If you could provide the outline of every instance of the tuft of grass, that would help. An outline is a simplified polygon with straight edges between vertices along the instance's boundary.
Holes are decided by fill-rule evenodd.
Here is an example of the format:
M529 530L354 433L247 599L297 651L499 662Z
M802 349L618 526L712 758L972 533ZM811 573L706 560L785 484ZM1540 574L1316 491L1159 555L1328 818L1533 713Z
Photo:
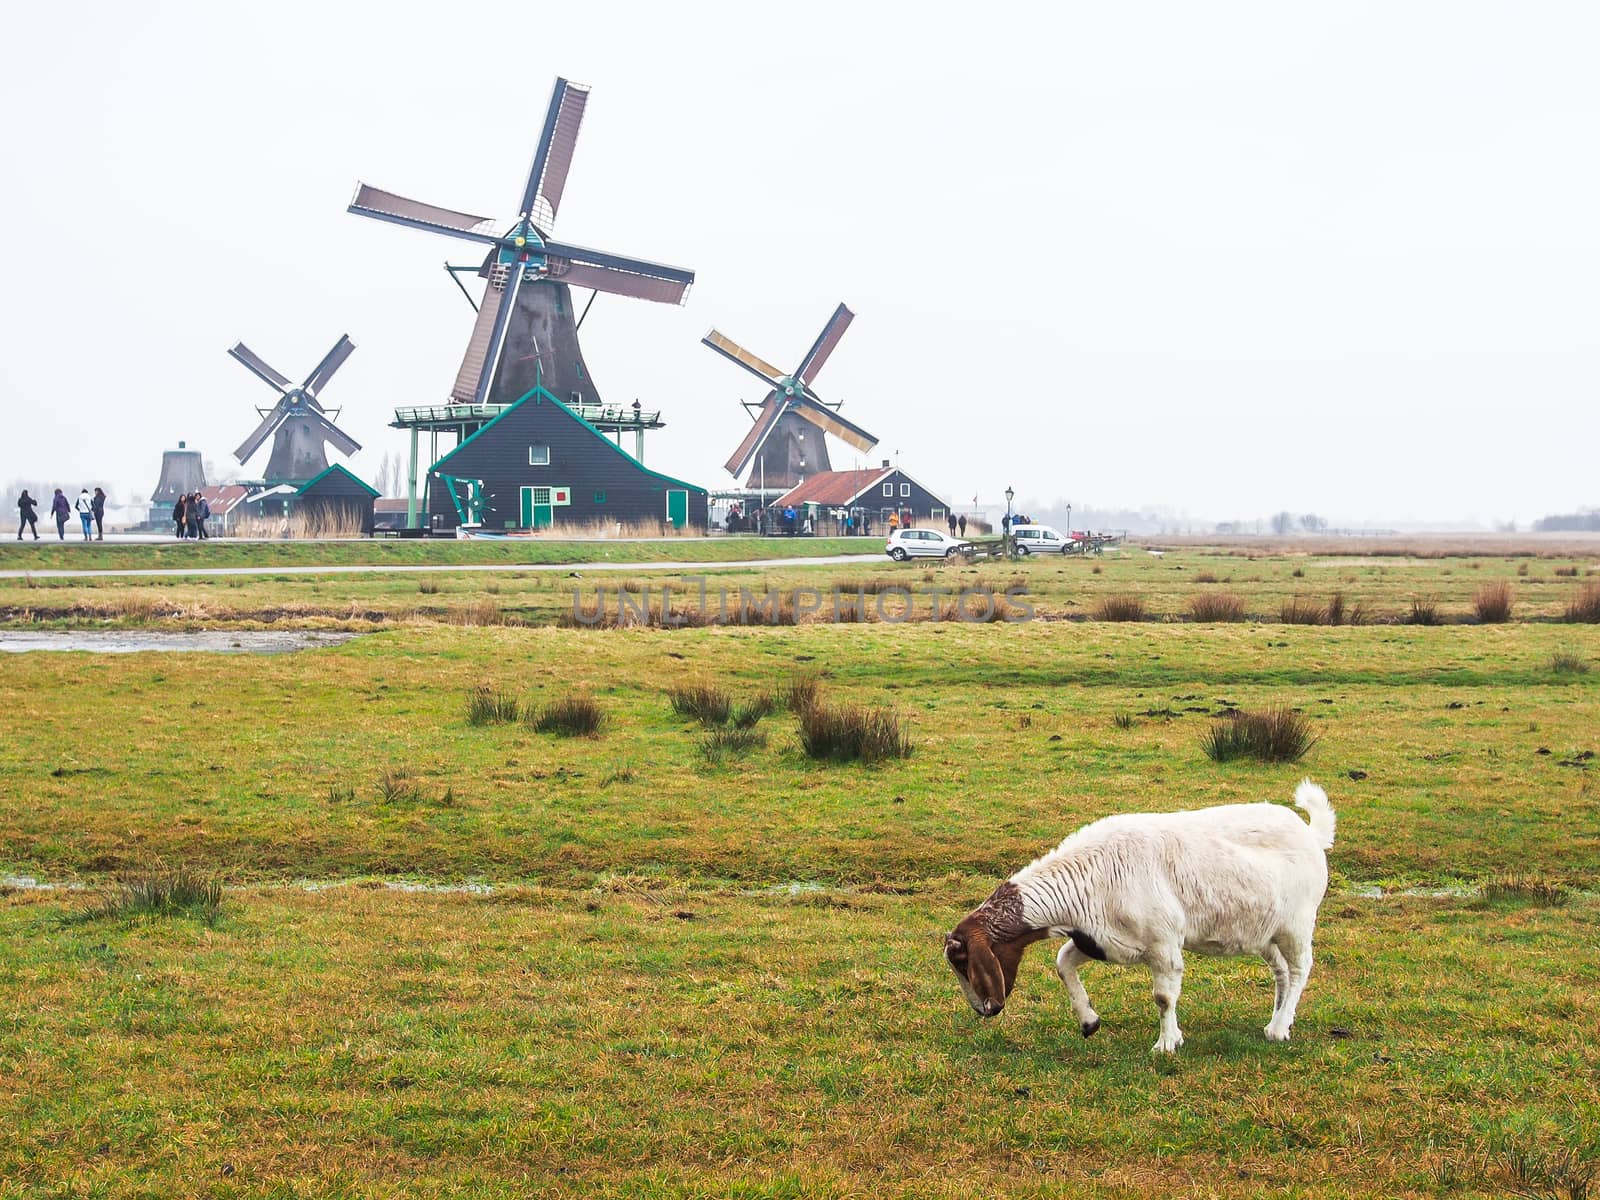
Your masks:
M709 726L718 726L726 724L732 715L733 703L730 695L726 690L709 683L698 682L693 684L676 685L669 689L668 696L674 712Z
M813 671L800 671L793 674L780 695L784 708L793 713L800 714L815 706L820 699L821 685L820 675Z
M420 799L420 794L415 784L411 782L409 771L403 768L395 769L387 768L379 774L378 783L379 800L386 804L412 803Z
M1570 890L1560 882L1541 875L1512 873L1496 874L1482 885L1482 896L1488 902L1521 902L1547 907L1558 907L1566 904L1571 896Z
M1337 626L1345 623L1346 615L1346 604L1342 591L1335 591L1330 598L1327 608L1327 624Z
M1197 622L1239 622L1245 619L1244 601L1238 596L1227 592L1197 594L1189 598L1188 605L1191 618Z
M216 876L185 866L172 867L157 865L146 869L121 875L110 893L103 896L76 915L76 919L83 921L102 919L131 920L139 917L168 918L184 916L196 917L208 926L216 923L221 911L222 885Z
M1551 670L1559 674L1586 674L1590 669L1590 664L1579 654L1570 650L1561 650L1553 653L1550 660Z
M1554 568L1552 574L1557 577L1576 578L1579 574L1579 567L1572 565L1567 565Z
M497 693L487 685L480 685L468 697L467 723L475 726L516 722L519 712L519 702L515 696L505 693Z
M818 699L799 712L801 746L812 759L859 762L870 764L894 758L909 758L912 749L911 740L897 713L890 709L850 704L829 704Z
M777 710L777 701L769 694L763 693L750 700L735 706L731 718L734 728L738 730L751 730L763 719Z
M419 593L428 595L437 594L441 591L441 586L437 580L433 579L424 579L419 582L417 589Z
M1113 723L1116 728L1120 730L1131 730L1134 726L1135 720L1132 714L1124 712L1113 715Z
M1215 722L1201 737L1201 746L1208 758L1219 764L1241 758L1250 758L1267 763L1299 762L1318 740L1312 732L1310 722L1302 715L1282 706L1262 711L1242 712Z
M1480 585L1475 594L1473 605L1474 612L1480 623L1504 623L1510 620L1512 609L1512 586L1508 580L1495 580Z
M1600 584L1591 582L1586 584L1579 594L1570 601L1565 612L1565 618L1568 622L1579 623L1600 623Z
M1146 618L1146 605L1142 598L1130 595L1105 597L1099 601L1094 611L1096 618L1103 621L1118 622L1137 622Z
M1214 572L1207 570L1198 572L1195 576L1195 582L1208 584L1219 582Z
M1431 597L1413 597L1406 619L1407 624L1422 626L1435 626L1441 624L1437 601Z
M1504 1147L1498 1156L1500 1163L1512 1178L1514 1195L1532 1200L1589 1200L1591 1188L1600 1172L1600 1162L1570 1146L1548 1149L1518 1139Z
M730 756L741 756L757 748L765 746L767 741L765 733L753 727L735 727L714 729L701 739L699 748L702 758L710 765L718 765Z
M1327 607L1307 597L1295 596L1284 600L1280 606L1279 616L1282 623L1300 625L1319 625L1328 623L1329 611Z
M633 783L638 775L629 763L621 763L614 767L601 779L600 784L602 788L621 783Z
M554 701L536 711L531 704L525 716L526 723L536 732L556 734L562 736L597 736L603 729L606 722L606 713L592 697L582 694L574 694Z

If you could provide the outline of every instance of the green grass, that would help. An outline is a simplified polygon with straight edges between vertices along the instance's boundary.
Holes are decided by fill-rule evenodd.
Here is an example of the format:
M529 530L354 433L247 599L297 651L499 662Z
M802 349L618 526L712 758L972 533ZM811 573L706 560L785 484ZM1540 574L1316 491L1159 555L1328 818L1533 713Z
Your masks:
M750 1196L925 1195L1508 1196L1532 1179L1577 1178L1597 1148L1600 1002L1596 736L1600 673L1556 672L1556 656L1600 657L1600 630L1560 620L1584 583L1533 564L1507 623L1402 624L1413 594L1464 617L1484 576L1514 577L1514 560L1360 563L1173 552L1084 563L789 568L710 575L749 586L891 578L915 587L1022 581L1045 620L598 631L553 626L579 580L495 574L497 622L464 622L490 580L444 570L426 595L411 576L8 587L0 603L127 606L120 624L335 625L375 631L340 647L282 656L25 654L4 659L0 763L0 1198L38 1194ZM1156 1022L1147 971L1090 965L1085 979L1106 1026L1080 1038L1045 946L1031 951L1005 1015L978 1022L940 958L941 936L1002 877L1096 816L1264 799L1286 804L1305 773L1325 786L1340 817L1314 972L1291 1044L1264 1043L1271 988L1259 962L1192 958L1181 1005L1187 1043L1174 1062L1151 1061ZM119 877L160 860L228 885L221 921L76 916L118 896ZM799 717L820 703L901 713L916 753L868 765L808 758ZM1305 764L1213 764L1199 737L1221 713L1297 707L1318 744ZM1340 592L1377 613L1371 625L1186 620L1202 568L1254 613L1275 614L1288 596ZM477 689L540 711L585 696L607 717L603 738L543 736L522 722L469 723ZM674 681L700 681L729 697L729 719L709 731L666 701ZM1086 620L1102 598L1134 595L1147 605L1139 623Z

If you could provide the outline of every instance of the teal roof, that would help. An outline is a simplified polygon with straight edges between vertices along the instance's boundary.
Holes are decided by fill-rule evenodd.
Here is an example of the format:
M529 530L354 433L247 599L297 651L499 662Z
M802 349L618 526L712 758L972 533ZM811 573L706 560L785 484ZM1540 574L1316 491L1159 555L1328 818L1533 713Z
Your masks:
M314 478L297 486L297 494L303 494L313 486L331 474L336 472L342 474L371 494L374 499L379 498L380 492L355 475L341 464L333 464Z
M439 459L429 469L429 474L436 474L444 464L519 409L530 400L538 398L538 402L549 401L586 429L605 446L638 470L674 486L704 493L706 489L650 469L616 445L597 428L541 385L536 385L516 401Z

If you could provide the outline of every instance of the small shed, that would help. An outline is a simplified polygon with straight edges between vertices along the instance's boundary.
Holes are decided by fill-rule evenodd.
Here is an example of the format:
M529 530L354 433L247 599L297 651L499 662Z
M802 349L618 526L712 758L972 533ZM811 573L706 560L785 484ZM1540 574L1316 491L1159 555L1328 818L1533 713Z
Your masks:
M374 523L374 503L380 493L340 464L334 464L314 478L299 486L295 494L292 511L304 525L304 536L325 537L372 536Z

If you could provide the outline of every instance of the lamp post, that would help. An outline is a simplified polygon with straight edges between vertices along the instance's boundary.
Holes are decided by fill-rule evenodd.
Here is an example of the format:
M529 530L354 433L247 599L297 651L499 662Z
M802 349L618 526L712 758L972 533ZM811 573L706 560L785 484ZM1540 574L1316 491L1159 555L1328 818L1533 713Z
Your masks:
M1070 538L1072 531L1071 517L1072 507L1069 502L1066 506L1067 521L1068 527L1067 533Z
M1007 558L1013 557L1014 544L1011 533L1012 521L1012 504L1014 496L1014 491L1009 485L1004 493L1006 500L1006 515L1004 525L1003 548Z

